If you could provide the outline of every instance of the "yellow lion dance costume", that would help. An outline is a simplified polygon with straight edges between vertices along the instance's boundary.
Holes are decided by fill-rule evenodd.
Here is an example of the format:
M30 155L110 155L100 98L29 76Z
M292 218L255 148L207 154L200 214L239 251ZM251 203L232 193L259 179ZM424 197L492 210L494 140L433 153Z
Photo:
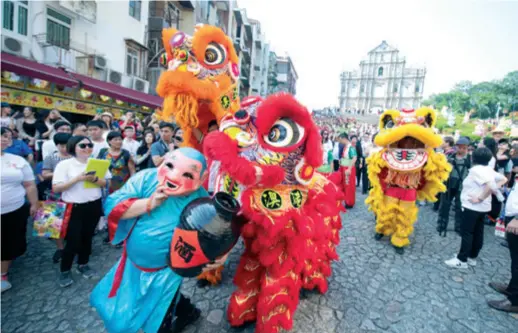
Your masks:
M413 225L417 219L418 209L416 205L416 200L436 201L437 193L447 191L444 182L448 177L452 167L448 164L445 155L437 153L433 150L441 145L442 139L435 131L436 115L435 111L426 107L415 110L387 110L380 116L379 127L379 132L375 139L375 144L383 149L368 157L368 177L372 187L366 200L367 207L376 214L376 239L380 240L384 236L391 236L391 242L398 253L403 254L405 246L410 244L409 237L413 232Z

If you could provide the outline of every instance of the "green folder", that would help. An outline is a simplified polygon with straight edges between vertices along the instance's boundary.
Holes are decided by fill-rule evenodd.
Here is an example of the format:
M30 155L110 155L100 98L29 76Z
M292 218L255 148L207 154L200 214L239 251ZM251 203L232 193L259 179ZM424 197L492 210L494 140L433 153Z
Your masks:
M89 158L87 163L86 172L95 171L95 175L99 178L105 178L106 173L108 170L110 165L110 161L106 160ZM85 189L92 188L96 188L100 187L96 184L86 181L84 183L84 187Z

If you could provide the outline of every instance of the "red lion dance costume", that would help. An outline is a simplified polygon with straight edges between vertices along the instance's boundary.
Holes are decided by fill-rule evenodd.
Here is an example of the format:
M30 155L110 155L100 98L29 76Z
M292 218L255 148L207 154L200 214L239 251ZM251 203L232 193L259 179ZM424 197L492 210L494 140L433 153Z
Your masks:
M331 261L338 258L335 247L339 240L341 201L343 197L335 185L314 170L322 164L321 138L309 112L290 95L278 94L263 100L256 98L254 103L244 102L249 111L241 110L222 119L220 128L222 132L211 133L205 139L204 150L208 158L221 162L218 188L232 194L242 203L243 215L248 221L241 230L245 246L234 280L237 289L231 296L228 311L228 319L233 327L256 321L256 332L273 333L292 328L294 313L297 307L301 288L325 293L328 287L326 278L331 274ZM258 104L257 111L253 106L248 104Z

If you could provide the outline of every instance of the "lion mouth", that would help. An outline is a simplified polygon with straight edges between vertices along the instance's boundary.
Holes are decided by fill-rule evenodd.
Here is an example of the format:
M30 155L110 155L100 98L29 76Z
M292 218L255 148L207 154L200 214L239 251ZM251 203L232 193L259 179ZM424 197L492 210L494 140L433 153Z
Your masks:
M410 136L407 136L402 139L390 145L389 144L389 148L394 149L421 149L425 148L425 144L418 140Z
M390 145L388 149L383 153L382 157L392 169L403 171L414 171L424 166L428 158L428 154L425 149L425 144L418 140L409 136L407 136L402 139Z
M403 171L412 171L422 167L426 162L428 157L428 153L424 150L417 150L395 149L388 149L382 154L382 158L387 162L392 169Z

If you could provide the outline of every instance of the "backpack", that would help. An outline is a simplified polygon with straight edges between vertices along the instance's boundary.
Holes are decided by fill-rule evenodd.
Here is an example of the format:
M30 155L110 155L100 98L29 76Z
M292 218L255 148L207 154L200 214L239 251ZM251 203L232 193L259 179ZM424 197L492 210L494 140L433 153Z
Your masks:
M465 159L465 163L461 166L457 165L456 160L454 155L450 157L450 163L457 172L460 178L454 178L450 177L448 184L448 187L453 189L456 188L460 188L464 179L462 179L462 176L465 170L471 168L471 159L466 156Z

